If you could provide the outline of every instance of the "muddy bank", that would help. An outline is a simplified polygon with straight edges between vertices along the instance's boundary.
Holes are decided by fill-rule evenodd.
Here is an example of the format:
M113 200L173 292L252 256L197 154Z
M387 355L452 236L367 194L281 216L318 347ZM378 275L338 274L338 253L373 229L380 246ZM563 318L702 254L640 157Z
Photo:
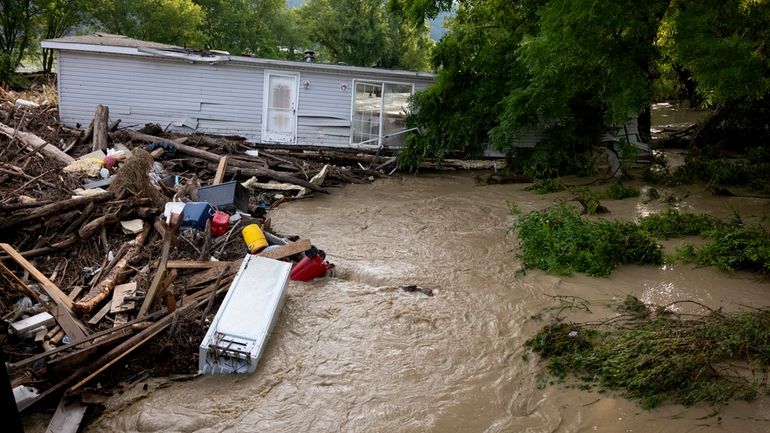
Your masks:
M711 269L694 269L688 265L669 267L622 267L605 280L578 275L562 279L534 271L518 276L513 240L508 230L507 202L516 201L523 212L549 205L559 194L540 196L520 191L525 185L476 186L470 175L427 175L346 187L332 194L282 206L271 214L273 226L285 233L300 233L325 250L337 265L336 276L304 284L292 282L282 315L257 372L249 376L208 377L151 391L159 383L140 384L112 401L106 413L85 431L199 432L304 431L437 431L621 432L686 431L725 431L762 432L770 430L770 399L763 397L751 403L736 402L717 409L706 405L689 408L671 404L649 411L611 393L584 392L565 385L548 385L537 378L541 368L534 355L523 360L523 344L555 311L555 295L576 295L591 301L591 312L571 315L575 320L611 315L607 305L631 294L656 303L688 298L726 309L769 305L770 283L749 274L727 274ZM736 208L747 221L768 214L768 204L760 199L715 197L697 186L665 190L678 196L681 209L729 217ZM604 202L616 218L631 218L666 207L661 201L644 204L638 199ZM434 296L399 291L399 285L415 284L433 289Z

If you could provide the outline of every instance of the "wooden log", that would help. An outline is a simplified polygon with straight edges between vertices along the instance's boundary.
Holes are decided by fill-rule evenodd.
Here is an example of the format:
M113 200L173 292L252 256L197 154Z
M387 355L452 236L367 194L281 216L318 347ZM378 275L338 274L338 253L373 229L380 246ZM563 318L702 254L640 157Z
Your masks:
M53 203L36 209L23 215L5 218L0 224L0 230L3 230L20 225L29 221L54 215L73 208L91 203L100 203L114 198L113 194L109 192L88 196L74 198Z
M224 179L229 159L229 156L225 155L220 158L215 176L212 182L212 185L217 185L222 183Z
M136 236L134 243L126 253L124 257L119 260L105 277L94 287L78 302L73 305L73 309L82 314L90 312L110 295L116 284L120 283L119 279L123 277L123 273L128 269L129 263L133 258L141 253L144 244L149 234L150 225L145 225L143 231Z
M0 133L10 138L16 137L29 148L34 149L39 149L38 151L47 156L67 165L73 163L74 159L55 146L47 142L38 136L34 134L17 130L0 122Z
M114 224L118 222L118 217L114 214L106 214L95 219L81 227L78 232L78 236L82 239L89 239L102 229L107 225Z
M108 141L109 107L99 104L96 108L94 118L94 139L92 145L92 151L103 150L107 150Z

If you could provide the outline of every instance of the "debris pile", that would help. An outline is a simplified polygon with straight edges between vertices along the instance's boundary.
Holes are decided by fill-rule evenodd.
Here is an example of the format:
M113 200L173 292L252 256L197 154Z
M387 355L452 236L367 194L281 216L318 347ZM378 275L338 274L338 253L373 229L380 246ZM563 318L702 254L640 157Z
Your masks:
M323 276L333 266L309 240L275 234L270 227L269 210L285 202L329 192L329 188L352 182L368 182L384 174L388 164L351 154L338 166L322 151L309 152L307 158L273 149L257 149L237 139L197 135L178 138L150 125L141 132L119 129L119 121L109 123L107 107L97 108L94 123L85 130L64 127L56 123L56 105L45 96L21 98L17 93L2 91L0 107L0 308L3 330L0 341L12 387L17 391L17 407L22 411L52 397L65 396L58 410L81 413L84 390L108 392L111 384L146 375L197 371L196 349L213 319L220 301L249 259L257 256L285 262L287 277L301 282ZM164 352L170 356L126 367L122 374L102 375L116 364L125 365L128 354L135 360L142 351ZM168 350L169 346L180 346L184 350Z

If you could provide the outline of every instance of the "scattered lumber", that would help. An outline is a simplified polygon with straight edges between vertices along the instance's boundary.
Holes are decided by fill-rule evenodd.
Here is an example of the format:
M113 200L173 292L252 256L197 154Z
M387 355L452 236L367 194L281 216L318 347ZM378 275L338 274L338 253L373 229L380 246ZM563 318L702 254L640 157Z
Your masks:
M66 164L74 163L74 159L53 145L48 143L37 135L30 133L16 130L16 129L2 123L0 123L0 133L12 139L17 139L24 143L27 147L43 153L44 155Z
M150 226L145 224L145 228L136 237L134 243L125 254L125 256L118 261L100 283L93 288L79 301L73 305L74 310L82 314L90 312L108 297L121 278L123 278L131 260L139 254L149 233Z
M53 304L49 306L40 299L37 294L0 262L0 270L11 277L18 285L26 290L29 295L38 300L38 303L45 305L58 323L72 339L81 338L85 336L84 327L74 316L71 309L72 301L51 281L18 253L14 248L9 245L4 243L0 243L0 248L5 251L31 275L40 282L44 290L53 301Z

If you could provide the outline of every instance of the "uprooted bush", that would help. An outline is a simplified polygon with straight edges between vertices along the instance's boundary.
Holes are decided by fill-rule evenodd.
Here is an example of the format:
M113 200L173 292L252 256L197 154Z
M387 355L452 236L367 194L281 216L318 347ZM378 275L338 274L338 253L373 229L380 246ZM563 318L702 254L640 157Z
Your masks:
M594 221L581 217L575 209L562 203L542 211L535 211L517 216L512 226L512 230L517 230L520 247L519 257L525 269L538 268L554 274L567 275L575 271L597 276L607 276L616 265L625 263L648 264L662 264L663 254L661 247L645 232L634 223L602 220Z
M709 310L707 314L681 317L664 308L649 309L644 312L626 310L622 314L602 323L553 323L545 326L525 344L547 361L548 372L561 379L571 374L588 384L619 391L629 398L638 400L644 408L652 408L668 400L688 406L700 402L722 403L734 399L752 400L767 385L766 378L770 364L770 310L765 309L734 313ZM638 299L630 297L632 301L625 304L640 305ZM743 374L737 374L739 362L744 365Z

